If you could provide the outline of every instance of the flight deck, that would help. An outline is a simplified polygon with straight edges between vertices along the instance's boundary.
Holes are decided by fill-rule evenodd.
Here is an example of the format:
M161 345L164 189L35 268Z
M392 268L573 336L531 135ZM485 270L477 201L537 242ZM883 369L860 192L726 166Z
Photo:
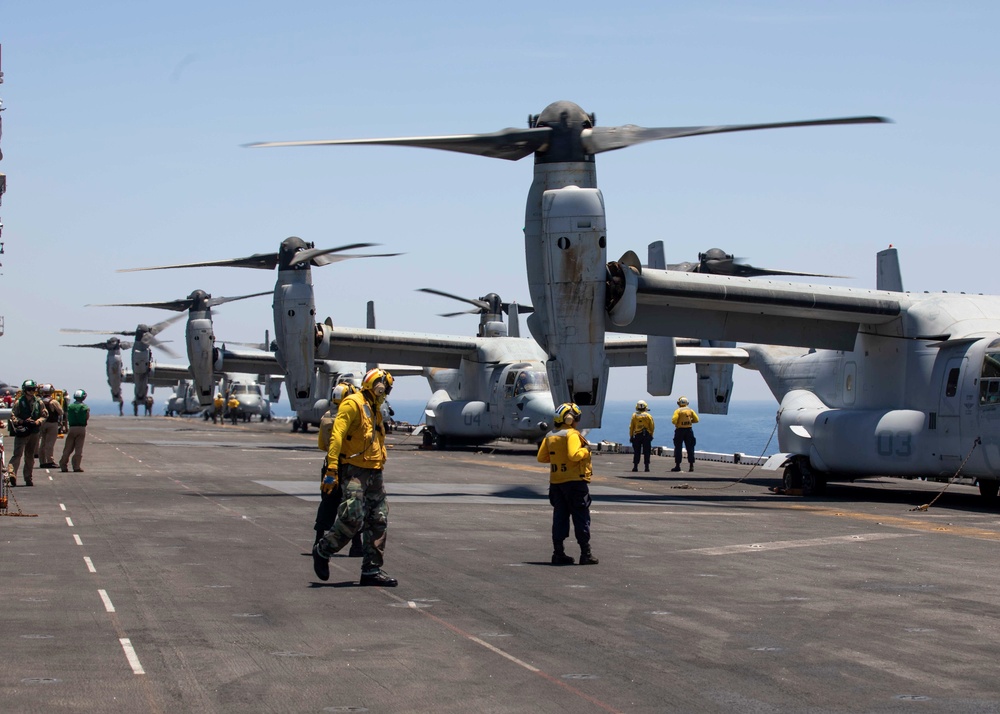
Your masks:
M547 472L530 445L510 444L451 452L421 450L420 437L391 433L385 477L390 502L385 571L400 581L396 589L359 587L360 559L334 556L328 583L315 579L310 556L321 460L314 433L291 433L286 423L215 425L196 418L96 417L90 420L82 474L35 468L34 488L15 487L9 508L34 517L0 517L3 606L0 710L7 712L656 712L996 711L1000 695L994 664L1000 654L1000 570L992 567L1000 537L1000 518L970 486L951 485L928 510L910 510L933 500L944 484L886 479L831 485L823 499L772 494L777 476L743 465L697 462L695 473L671 473L672 459L654 457L651 473L631 473L632 455L595 452L592 517L594 566L552 566ZM571 535L566 552L579 555Z

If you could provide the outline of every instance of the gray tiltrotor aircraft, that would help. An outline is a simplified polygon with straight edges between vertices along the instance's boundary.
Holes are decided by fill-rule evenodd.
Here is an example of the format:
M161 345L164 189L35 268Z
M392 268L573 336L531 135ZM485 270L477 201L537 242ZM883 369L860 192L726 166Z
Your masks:
M322 266L349 259L367 257L391 257L399 254L353 255L333 255L342 251L371 247L375 244L361 243L326 249L316 249L313 244L296 237L289 237L282 241L278 252L253 255L249 257L125 270L118 272L196 267L234 267L273 270L278 269L274 292L273 310L275 335L275 356L284 374L290 403L294 410L312 408L316 398L312 391L315 380L315 361L318 351L321 358L326 356L324 341L329 325L315 322L316 307L310 266Z
M162 342L154 337L171 324L181 319L184 315L178 315L153 325L139 324L134 331L106 331L65 328L59 331L66 333L133 335L134 339L131 344L112 338L103 344L81 345L65 345L73 347L87 347L102 348L108 350L107 367L108 380L114 401L121 403L120 383L123 377L120 348L131 346L131 357L134 386L134 397L137 402L145 400L149 387L149 380L153 366L151 347L155 346L172 356L177 356Z
M113 307L143 307L172 310L179 312L187 311L186 342L190 373L194 380L195 393L202 408L212 404L216 379L216 367L220 355L215 345L215 336L211 308L224 303L265 295L270 292L264 292L234 297L224 297L214 298L203 290L194 290L187 298L160 302L106 304L94 306Z
M354 144L378 144L433 148L517 161L534 154L534 179L528 194L524 230L529 291L535 311L528 319L528 326L545 353L550 386L556 402L575 401L583 411L581 427L600 426L609 368L605 345L605 331L630 326L634 316L638 260L630 251L619 261L608 264L604 200L597 186L595 155L649 141L709 134L773 128L885 122L880 117L857 117L763 124L669 128L645 128L632 125L612 127L597 127L594 116L572 102L562 101L548 105L541 114L529 117L527 129L508 128L491 134L259 143L255 147Z

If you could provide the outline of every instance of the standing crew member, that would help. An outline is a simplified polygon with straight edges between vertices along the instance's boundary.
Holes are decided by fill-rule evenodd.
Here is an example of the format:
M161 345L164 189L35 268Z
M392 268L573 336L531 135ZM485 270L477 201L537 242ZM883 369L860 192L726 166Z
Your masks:
M326 452L328 454L333 425L340 405L344 398L359 391L349 382L343 382L336 385L332 391L329 410L321 417L318 436L318 446L324 453L324 460L321 472L321 483L326 474ZM332 491L324 492L321 484L321 500L316 517L314 546L335 522L339 505L343 498L343 484L339 484ZM364 554L361 532L356 532L352 540L349 557L360 557Z
M240 404L238 400L235 396L235 394L231 394L227 402L228 414L233 425L236 425L238 420Z
M589 484L592 473L590 449L574 425L582 413L575 403L564 403L557 408L554 415L554 426L560 430L549 433L542 442L537 453L537 461L550 464L549 500L554 509L552 531L553 552L551 560L552 565L573 565L573 558L565 553L564 541L569 535L571 517L575 536L581 550L579 563L583 565L598 564L598 559L592 555L590 544L590 503Z
M58 400L53 395L54 389L52 384L42 384L39 389L42 403L49 415L40 427L39 466L43 468L51 468L56 466L54 459L54 449L58 434L59 426L63 416L63 410Z
M22 459L24 460L23 473L25 486L33 486L32 477L35 457L39 442L41 424L45 421L48 415L40 399L36 395L37 385L35 381L30 379L23 382L21 395L14 403L11 414L11 430L15 437L14 444L14 452L9 468L11 486L16 486L16 475Z
M86 427L89 420L90 408L84 404L87 394L84 389L80 389L73 394L74 402L67 407L67 419L69 427L59 465L61 472L67 472L70 456L72 456L73 472L83 472L82 465L83 450L86 434Z
M212 420L215 424L217 419L224 424L223 410L225 405L225 401L220 392L215 395L213 403Z
M647 403L643 400L639 400L636 405L635 412L631 418L629 430L633 451L633 472L637 472L641 454L644 458L644 464L646 473L650 470L651 447L655 427L653 417L649 412Z
M674 453L675 467L670 471L675 472L681 471L680 465L682 460L682 446L686 448L689 465L689 471L693 471L695 462L694 449L696 442L692 426L700 420L696 413L688 407L689 400L683 396L677 400L678 408L671 419L675 427L674 440Z
M343 398L333 425L321 491L331 493L343 479L344 497L339 506L335 524L314 547L314 570L318 578L325 581L329 578L329 558L352 540L355 533L363 531L364 557L359 585L395 587L399 582L382 571L386 538L388 509L383 479L383 469L386 457L381 406L392 388L393 378L387 371L377 368L368 371L363 380L361 393Z

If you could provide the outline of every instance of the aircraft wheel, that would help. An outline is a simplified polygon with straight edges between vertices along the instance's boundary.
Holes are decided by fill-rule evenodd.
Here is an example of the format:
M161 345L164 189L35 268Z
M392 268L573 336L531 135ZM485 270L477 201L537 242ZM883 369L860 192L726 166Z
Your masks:
M298 419L294 419L292 423L292 433L294 433L298 432L300 423Z
M783 486L786 491L803 489L803 481L802 474L798 461L794 461L785 467L783 474Z
M1000 481L994 480L979 480L979 490L983 501L990 505L996 505L998 501L998 493L1000 493Z
M820 496L825 493L826 485L826 480L824 476L814 470L806 464L800 464L802 491L804 496Z

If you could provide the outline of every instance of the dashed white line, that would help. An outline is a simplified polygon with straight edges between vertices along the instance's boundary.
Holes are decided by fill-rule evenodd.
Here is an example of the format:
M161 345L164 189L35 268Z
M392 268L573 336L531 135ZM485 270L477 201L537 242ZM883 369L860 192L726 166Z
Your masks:
M868 533L864 534L837 536L811 539L763 542L759 543L690 549L677 551L681 553L691 553L705 555L722 555L760 552L781 549L820 546L907 537L912 537L919 534L887 533Z
M112 613L116 611L109 597L104 589L99 589L98 592L103 602L107 612Z
M73 527L74 525L71 518L67 516L66 519L67 524L69 527Z
M87 566L89 572L94 573L98 572L94 566L90 557L84 556L84 560Z
M83 544L81 539L79 535L77 534L73 534L73 537L77 545L78 545L82 546Z
M65 504L60 503L59 505L61 510L64 511L66 511L67 510Z
M144 670L128 638L120 638L120 642L126 657L135 674L145 674Z

